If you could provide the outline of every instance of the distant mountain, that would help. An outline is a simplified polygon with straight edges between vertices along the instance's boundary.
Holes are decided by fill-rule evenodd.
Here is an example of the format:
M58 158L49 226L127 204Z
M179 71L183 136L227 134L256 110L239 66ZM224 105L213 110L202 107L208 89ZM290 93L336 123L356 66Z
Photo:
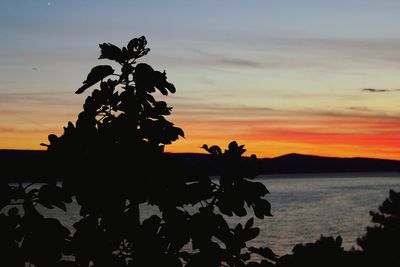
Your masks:
M274 174L297 173L320 173L343 172L395 172L400 171L400 160L392 160L368 158L363 158L359 157L351 158L325 157L292 153L274 158L267 158L259 159L263 174ZM186 165L197 165L198 163L210 161L210 156L206 154L183 153L181 154L170 154L181 159Z
M33 179L36 180L40 180L44 178L46 168L46 155L45 151L25 150L0 150L0 180L14 181L16 180L29 181Z
M394 160L363 158L358 157L354 158L325 157L292 153L274 158L264 158L259 160L263 174L308 173L354 172L387 172L400 171L400 161ZM34 179L36 181L44 179L47 174L46 151L14 150L0 150L0 180L16 181L17 180L30 180ZM199 167L215 164L212 160L211 156L207 154L187 153L169 153L168 155L188 167L201 166Z
M341 172L377 172L396 171L400 171L400 161L396 160L392 160L368 158L363 158L359 157L351 158L325 157L292 153L267 160L263 160L263 172L270 173L318 173Z

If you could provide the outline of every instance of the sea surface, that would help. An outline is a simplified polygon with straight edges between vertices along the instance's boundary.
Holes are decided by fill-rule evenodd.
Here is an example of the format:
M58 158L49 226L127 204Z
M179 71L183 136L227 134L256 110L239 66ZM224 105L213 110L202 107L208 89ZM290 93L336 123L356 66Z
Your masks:
M343 239L343 245L346 249L357 248L356 239L364 235L366 227L373 225L368 211L373 210L377 211L379 206L389 195L389 189L400 190L400 173L343 173L339 174L315 174L293 175L266 175L259 178L267 187L271 193L267 198L271 203L273 216L262 220L257 220L257 224L261 229L261 233L255 244L269 247L279 255L290 253L294 245L301 243L314 242L322 235L327 236L336 236L340 235Z
M335 237L339 235L343 238L343 244L346 249L357 248L356 240L364 234L366 227L372 225L369 210L377 210L379 205L388 197L390 188L400 192L400 173L342 173L338 174L313 174L291 175L261 175L257 179L266 185L270 193L266 198L271 202L273 217L267 217L262 220L256 218L255 225L261 229L261 233L255 241L248 242L248 246L267 246L279 255L290 253L294 245L301 243L315 242L321 235ZM51 210L44 210L47 215L57 217L65 224L70 226L79 219L79 209L76 203L68 206L67 214L57 209ZM241 218L228 218L231 224L245 223L249 217ZM144 215L149 215L156 210L149 209L144 211Z

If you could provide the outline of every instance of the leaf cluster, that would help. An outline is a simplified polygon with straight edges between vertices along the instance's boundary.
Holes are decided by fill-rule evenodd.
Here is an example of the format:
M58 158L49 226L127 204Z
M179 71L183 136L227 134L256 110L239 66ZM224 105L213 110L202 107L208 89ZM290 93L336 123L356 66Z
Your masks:
M49 183L40 187L40 189L29 184L25 186L21 184L15 185L10 185L6 183L0 183L0 210L3 210L0 214L0 249L2 257L2 262L9 266L25 266L25 262L29 262L39 266L51 266L56 262L60 262L65 255L71 255L70 244L71 237L69 230L56 219L52 218L46 218L37 210L37 206L40 205L50 209L57 207L65 211L66 209L65 203L71 203L73 200L62 192L62 188L53 183Z
M372 221L376 226L367 227L367 233L356 241L359 245L372 261L376 261L385 266L399 266L400 262L399 246L400 244L400 193L390 189L389 196L379 207L379 211L377 212L371 211Z
M99 65L94 67L76 93L81 94L89 88L97 86L88 96L75 123L68 122L62 135L49 135L49 144L42 144L47 147L51 171L63 179L61 184L49 182L38 188L20 185L16 187L5 184L0 184L0 224L3 236L0 245L10 258L11 266L22 266L26 261L38 267L63 266L95 267L108 266L185 266L189 267L204 266L271 266L277 257L269 248L248 247L247 242L257 237L260 230L254 226L254 217L248 218L245 224L229 225L225 218L233 216L243 217L252 213L260 219L271 215L271 204L264 198L269 192L262 183L253 181L258 173L258 164L255 156L243 157L244 146L232 141L226 151L214 145L208 151L218 167L204 166L207 170L189 169L164 153L164 146L169 144L184 136L184 131L166 119L172 109L166 102L156 100L157 94L167 95L176 91L174 85L167 81L166 73L154 70L149 64L136 62L149 51L145 37L133 38L126 47L121 48L109 43L100 44L101 54L99 58L113 61L121 67L117 73L111 65ZM65 211L72 200L80 206L80 217L74 224L71 232L57 219L47 218L38 211L38 206L50 209L57 208ZM7 209L17 202L23 209ZM208 171L218 174L218 179L211 179ZM148 207L152 207L155 212L148 215ZM263 258L261 262L255 261L255 256Z

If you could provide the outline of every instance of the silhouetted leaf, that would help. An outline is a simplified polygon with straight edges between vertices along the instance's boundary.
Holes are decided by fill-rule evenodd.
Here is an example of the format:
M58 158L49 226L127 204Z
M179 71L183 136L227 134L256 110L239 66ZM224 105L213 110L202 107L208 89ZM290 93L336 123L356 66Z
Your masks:
M269 193L268 189L266 187L263 183L259 182L253 182L252 185L253 190L254 194L258 195L256 196L262 196L260 197L264 196Z
M246 228L251 228L253 226L254 222L254 218L252 217L246 222L245 227Z
M67 199L68 199L63 192L61 188L55 185L48 184L41 186L41 187L39 191L38 198L39 203L46 207L47 208L52 209L54 205L55 206L65 211L66 211L66 205L62 202Z
M258 218L263 219L265 215L266 216L272 216L271 211L270 213L271 207L271 206L269 202L267 200L263 199L259 199L255 202L254 209L255 214Z
M246 242L255 238L259 235L260 229L258 228L249 228L251 229L247 229L243 231L242 236L242 241L245 242Z
M127 47L128 48L127 50L129 54L129 58L133 58L136 59L143 56L147 54L150 50L149 48L146 48L147 42L145 37L144 36L140 36L142 37L132 39L128 44Z
M166 73L164 72L162 73L158 71L155 71L153 75L154 82L154 86L164 95L168 95L168 91L175 94L176 90L174 86L174 85L166 81Z
M207 147L209 146L205 144L200 148L202 148L212 155L221 155L222 153L222 151L220 147L216 145L214 145L210 147Z
M231 206L229 202L223 199L219 199L216 203L216 206L219 208L220 212L228 216L232 216L233 214Z
M249 247L248 250L252 252L260 255L267 259L274 261L276 261L278 258L276 254L269 248L267 247L257 248L253 247Z
M106 77L114 73L114 69L112 69L112 67L108 65L100 65L93 68L88 75L87 78L83 83L84 85L79 88L75 93L77 94L81 94L83 92L88 88L100 81Z
M250 255L251 257L250 253L244 253L240 255L240 259L244 261L246 261L250 260Z
M182 129L177 127L173 127L174 131L176 132L176 136L179 136L184 137L184 133Z
M228 148L229 148L225 153L231 157L233 158L237 158L241 156L246 150L242 147L244 147L243 145L239 146L238 145L236 141L232 141L229 145Z
M52 146L56 145L58 141L58 137L56 135L52 134L51 133L48 137L48 139L50 143L51 146L52 144Z
M247 211L244 207L244 202L242 202L239 204L235 203L237 204L233 207L233 212L238 216L242 217L247 215Z
M122 62L122 52L120 48L112 44L108 43L102 43L104 44L99 44L99 46L101 49L101 54L99 58L100 59L106 58L107 59L114 60L120 62Z
M161 220L161 218L156 215L152 215L151 217L143 221L142 226L147 230L145 231L153 232L157 232L158 227L159 228Z

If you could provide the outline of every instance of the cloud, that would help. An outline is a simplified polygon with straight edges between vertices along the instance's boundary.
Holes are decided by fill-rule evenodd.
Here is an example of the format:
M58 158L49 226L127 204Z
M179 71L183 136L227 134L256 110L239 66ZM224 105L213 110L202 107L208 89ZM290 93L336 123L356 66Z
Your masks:
M348 111L349 110L360 112L373 112L373 110L367 107L359 107L353 106L355 107L351 106L353 107L347 107Z
M397 54L400 48L400 40L394 39L375 40L369 39L331 38L281 37L277 37L253 36L253 38L247 38L228 40L217 40L207 41L206 45L211 48L207 50L204 49L204 43L194 44L191 48L185 47L178 51L173 51L167 55L159 52L156 56L158 61L162 64L174 64L194 67L198 68L202 66L217 68L222 68L277 69L316 69L325 71L345 73L350 70L354 72L355 65L361 71L366 71L361 66L369 68L372 64L380 67L397 68L400 64L400 58ZM233 48L232 43L239 44Z
M365 61L375 60L396 63L400 63L400 58L397 54L400 47L400 39L388 39L390 38L379 39L365 38L367 39L347 38L319 38L297 37L289 37L285 38L273 39L269 41L270 43L278 48L295 49L295 51L312 52L314 54L329 54L333 56L340 56L341 59L352 59L356 58Z
M368 88L365 88L361 89L362 91L367 92L376 93L387 92L400 91L400 89L384 89Z
M212 54L208 54L209 58L214 62L220 65L222 65L234 67L238 67L257 68L263 68L263 64L259 62L253 60L236 57L229 57L224 55Z
M263 63L258 60L254 59L235 56L228 55L227 53L222 53L211 52L200 50L195 50L198 57L200 55L203 60L203 63L207 65L216 66L234 67L247 68L263 68L265 67Z
M29 105L45 104L46 105L61 105L59 104L68 105L75 104L78 100L73 99L74 95L70 92L64 91L53 91L55 92L47 91L40 91L38 92L0 92L0 103L4 106L12 106L20 104Z
M44 136L45 136L51 132L53 132L56 130L52 128L32 128L12 127L0 127L0 135L4 136L6 134L20 135L37 134L41 134Z
M388 89L383 89L367 88L363 88L362 91L367 92L387 92L391 90Z
M270 107L266 107L260 106L256 107L245 105L229 105L218 103L201 103L194 101L188 101L184 103L180 102L174 105L173 116L178 119L197 121L208 120L216 120L234 117L238 119L259 118L259 117L274 116L278 111Z

